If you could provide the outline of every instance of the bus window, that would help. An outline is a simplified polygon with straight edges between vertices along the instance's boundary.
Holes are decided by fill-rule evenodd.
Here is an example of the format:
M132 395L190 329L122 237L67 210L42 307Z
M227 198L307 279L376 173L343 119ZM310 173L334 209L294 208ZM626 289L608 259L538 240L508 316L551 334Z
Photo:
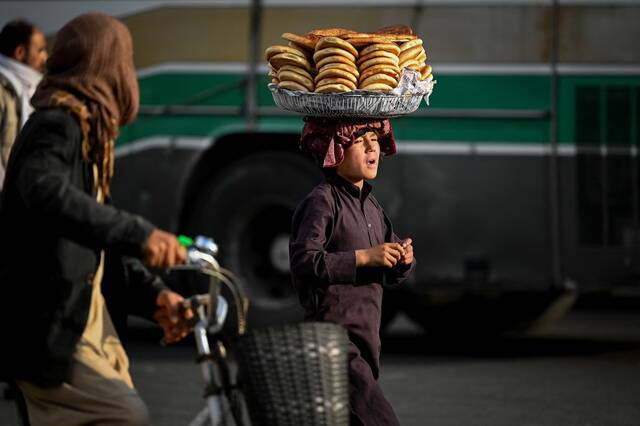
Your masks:
M634 203L637 196L638 183L634 177L634 163L635 159L632 155L632 135L637 126L637 119L633 115L632 100L633 88L626 86L581 86L576 89L576 142L578 150L577 161L578 225L580 243L584 245L609 246L618 246L631 244L636 221Z
M606 234L605 235L608 245L619 246L628 241L633 229L633 187L631 145L631 87L608 87L606 91L606 143L609 149L605 166L606 170L607 212Z
M576 89L575 122L576 127L575 131L577 150L577 163L578 235L580 244L587 245L603 245L603 195L604 187L602 179L600 155L598 150L601 138L600 102L599 87L593 86L581 86Z

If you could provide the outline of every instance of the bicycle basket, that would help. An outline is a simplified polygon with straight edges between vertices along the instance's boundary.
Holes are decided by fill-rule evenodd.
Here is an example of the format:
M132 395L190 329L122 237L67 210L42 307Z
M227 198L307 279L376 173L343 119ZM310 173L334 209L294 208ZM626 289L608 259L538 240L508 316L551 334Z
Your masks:
M253 331L241 337L238 343L238 360L250 413L253 424L282 426L289 425L349 425L347 355L347 338L344 329L334 324L324 323L302 323Z

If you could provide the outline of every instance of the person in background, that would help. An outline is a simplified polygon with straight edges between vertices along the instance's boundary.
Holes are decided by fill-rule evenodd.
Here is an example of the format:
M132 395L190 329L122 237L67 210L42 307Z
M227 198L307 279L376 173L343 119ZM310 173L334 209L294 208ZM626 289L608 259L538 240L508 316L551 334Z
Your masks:
M129 361L116 328L128 311L155 318L164 330L166 342L175 342L187 334L192 311L183 308L183 298L166 287L161 279L148 271L141 261L151 267L164 268L185 262L186 252L174 235L158 229L143 218L115 208L110 203L110 185L114 172L114 142L121 126L133 121L139 108L139 92L133 60L132 40L126 25L109 16L92 12L75 18L60 30L47 65L47 71L32 100L35 110L19 134L8 163L4 189L0 195L0 334L3 340L0 355L0 379L17 384L26 401L29 420L32 425L149 424L148 409L136 391L129 373Z
M379 375L380 331L383 285L396 286L403 282L412 272L415 266L411 238L401 239L394 233L391 222L372 192L372 186L367 182L377 176L381 155L392 155L397 151L391 126L388 120L358 119L335 119L306 117L301 140L302 149L311 154L324 173L327 180L314 188L298 207L293 216L290 246L290 261L293 281L308 319L335 323L343 326L348 331L349 343L348 349L351 425L398 425L399 421L377 381Z
M25 124L33 110L30 101L42 76L48 56L47 51L47 42L44 33L28 21L21 20L15 20L6 24L0 32L0 191L2 188L3 180L10 152L16 137L21 127Z

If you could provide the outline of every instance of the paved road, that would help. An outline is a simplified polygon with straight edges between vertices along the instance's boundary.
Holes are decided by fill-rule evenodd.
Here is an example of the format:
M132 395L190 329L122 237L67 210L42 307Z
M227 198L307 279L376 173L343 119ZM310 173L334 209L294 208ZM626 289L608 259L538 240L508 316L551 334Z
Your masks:
M424 337L417 328L402 318L395 322L384 346L382 385L394 406L403 425L483 425L532 425L593 426L640 425L640 313L625 313L576 311L541 335L533 337L489 340L451 339L447 341ZM163 426L184 425L201 407L201 384L198 370L193 362L193 349L186 345L169 348L159 347L155 336L143 327L136 329L136 339L130 346L134 379L143 397L151 408L154 424ZM11 425L15 422L11 405L0 401L0 425Z

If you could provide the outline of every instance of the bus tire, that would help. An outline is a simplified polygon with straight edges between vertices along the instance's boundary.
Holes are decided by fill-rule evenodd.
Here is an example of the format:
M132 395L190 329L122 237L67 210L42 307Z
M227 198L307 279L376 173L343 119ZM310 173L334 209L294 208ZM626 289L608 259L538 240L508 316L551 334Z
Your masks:
M202 185L191 213L187 228L190 235L210 235L220 246L219 263L240 276L250 303L249 326L260 326L280 324L302 320L303 312L293 288L289 272L288 245L292 215L298 204L321 179L321 172L309 161L298 154L287 152L270 151L255 154L235 162L220 170Z

